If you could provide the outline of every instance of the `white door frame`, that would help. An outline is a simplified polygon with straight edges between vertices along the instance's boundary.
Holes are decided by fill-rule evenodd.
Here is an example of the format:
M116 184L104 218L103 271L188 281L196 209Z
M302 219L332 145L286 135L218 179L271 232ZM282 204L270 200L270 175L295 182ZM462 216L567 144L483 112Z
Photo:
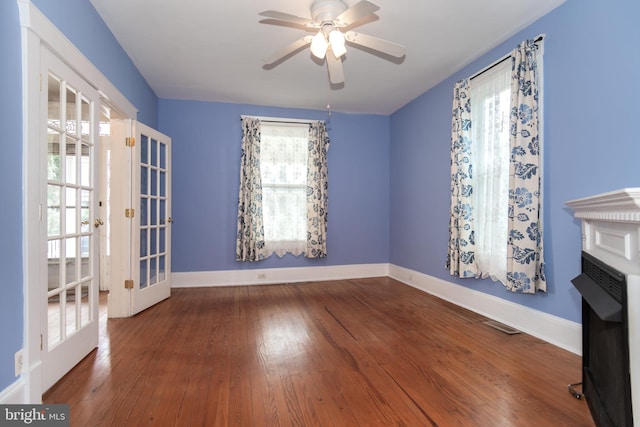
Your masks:
M42 149L40 143L41 128L43 121L40 115L40 91L41 47L45 46L100 92L101 96L126 116L135 119L138 111L116 88L29 0L17 0L22 35L23 127L23 247L24 327L24 366L19 380L24 403L40 403L43 394L42 385L41 346L42 288L41 283L46 283L46 271L42 271L40 260L44 255L40 253L40 241L43 237L40 228L41 209L39 198L39 188L42 179L39 166Z

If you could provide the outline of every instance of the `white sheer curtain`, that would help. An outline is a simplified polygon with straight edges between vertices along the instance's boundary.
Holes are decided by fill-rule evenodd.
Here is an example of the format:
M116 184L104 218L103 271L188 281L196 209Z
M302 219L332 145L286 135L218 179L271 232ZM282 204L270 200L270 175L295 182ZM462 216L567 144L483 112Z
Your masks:
M307 167L309 132L309 124L288 124L285 128L281 125L272 125L268 123L261 123L261 141L260 154L262 185L263 215L265 249L267 254L275 253L282 258L287 252L297 256L307 251Z
M509 170L510 152L509 148L511 61L504 61L474 78L470 86L472 134L473 147L471 157L471 163L474 169L473 199L475 227L475 255L479 276L487 277L507 283L507 258L509 183Z

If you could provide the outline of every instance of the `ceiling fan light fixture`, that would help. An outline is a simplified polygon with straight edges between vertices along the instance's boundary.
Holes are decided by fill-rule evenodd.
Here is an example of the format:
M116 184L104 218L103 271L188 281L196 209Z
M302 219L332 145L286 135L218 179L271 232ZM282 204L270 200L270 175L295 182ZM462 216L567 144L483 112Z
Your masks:
M336 58L339 58L346 53L345 41L345 37L339 30L335 30L335 29L330 32L329 37L329 42L331 46L332 51Z
M313 37L310 48L312 54L321 60L325 57L328 46L328 43L325 36L324 31L320 31Z

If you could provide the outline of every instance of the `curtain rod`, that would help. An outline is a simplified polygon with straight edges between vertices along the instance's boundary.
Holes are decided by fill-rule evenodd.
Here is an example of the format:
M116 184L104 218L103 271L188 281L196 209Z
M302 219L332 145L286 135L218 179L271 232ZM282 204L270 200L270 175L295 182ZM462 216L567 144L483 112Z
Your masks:
M278 123L301 124L311 124L314 122L313 120L301 119L281 118L271 117L256 116L240 115L241 119L244 118L252 118L257 119L263 122Z
M469 78L470 81L486 72L502 63L510 58L511 58L511 53L510 53L505 56L499 59L490 65L476 73ZM541 34L534 39L535 44L536 43L544 39L545 35Z

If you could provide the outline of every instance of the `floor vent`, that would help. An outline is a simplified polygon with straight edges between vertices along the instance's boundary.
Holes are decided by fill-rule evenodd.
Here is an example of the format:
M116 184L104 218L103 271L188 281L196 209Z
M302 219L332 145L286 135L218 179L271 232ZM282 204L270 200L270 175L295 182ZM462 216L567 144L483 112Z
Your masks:
M490 321L484 321L483 323L493 328L501 331L505 333L510 335L522 333L518 330L509 326L493 320L488 320Z

